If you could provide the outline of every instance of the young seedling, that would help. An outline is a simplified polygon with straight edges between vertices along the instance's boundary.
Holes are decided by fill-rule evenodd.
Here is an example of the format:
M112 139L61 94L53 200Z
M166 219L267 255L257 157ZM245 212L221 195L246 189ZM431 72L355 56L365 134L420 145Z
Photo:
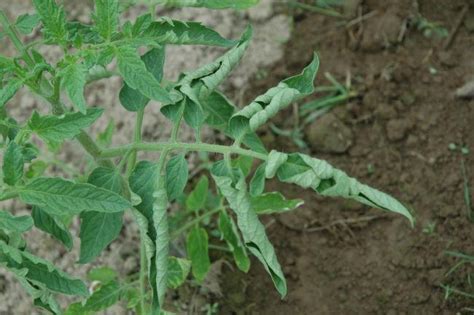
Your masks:
M237 108L217 88L242 58L252 37L252 28L247 28L239 40L228 40L201 23L180 21L143 14L133 21L122 21L119 0L96 0L91 25L68 20L64 9L53 0L33 0L36 14L20 16L14 23L0 10L1 33L10 39L19 53L15 57L0 56L0 126L3 160L0 200L19 199L30 215L16 216L6 211L0 211L0 264L12 273L32 297L35 305L56 314L63 313L55 297L60 294L77 297L78 301L67 307L66 314L88 314L103 310L120 301L139 314L162 314L167 306L165 298L167 289L182 286L190 272L198 284L205 279L210 267L209 250L221 249L232 255L238 268L246 273L250 267L249 253L262 263L282 297L287 293L286 281L274 249L267 236L258 215L291 210L302 204L301 200L286 200L280 192L265 192L265 180L275 178L284 183L297 185L324 196L350 198L372 207L401 214L413 222L412 216L405 206L389 195L361 183L326 162L301 153L268 152L257 136L257 130L280 111L314 91L313 83L319 66L317 54L300 74L287 78L243 108ZM132 215L140 231L140 273L132 276L121 275L106 267L92 270L88 276L91 286L61 271L52 263L33 254L22 234L35 227L57 239L69 251L74 245L69 226L73 217L80 217L80 264L92 263L120 233L125 210ZM86 102L84 90L91 81L119 75L124 80L119 96L122 106L136 117L135 131L129 144L110 147L114 131L113 123L95 138L86 131L107 110ZM183 73L176 82L162 84L167 45L205 45L227 47L228 51L213 62L191 72ZM142 123L147 106L160 106L161 113L173 124L170 140L146 143L142 138ZM9 115L7 103L22 86L48 104L50 111L34 110L26 121L17 121ZM91 158L84 174L46 152L58 152L65 141L77 141ZM156 2L160 4L187 5L214 9L250 7L256 0L225 1L221 0L174 0ZM183 194L190 178L186 156L193 152L208 153L209 172L203 168L202 175L188 194ZM205 125L228 137L226 144L204 143L200 132ZM56 61L48 61L38 50L39 45L56 45L64 54ZM182 142L179 136L183 124L190 126L195 132L196 142ZM28 34L36 29L41 30L42 40L24 43L19 34ZM49 175L54 164L69 170L70 179ZM141 152L160 152L158 160L140 160ZM170 256L170 244L176 247L176 239L185 239L185 248L177 246L175 256ZM181 211L169 213L169 203L181 203ZM109 70L115 60L116 70ZM45 145L36 146L38 138Z

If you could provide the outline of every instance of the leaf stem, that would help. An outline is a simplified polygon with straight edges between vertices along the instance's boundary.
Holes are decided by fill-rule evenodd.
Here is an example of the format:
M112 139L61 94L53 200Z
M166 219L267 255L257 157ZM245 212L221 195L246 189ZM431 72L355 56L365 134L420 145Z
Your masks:
M142 138L142 128L144 116L144 108L138 111L136 115L136 121L134 130L134 134L133 143L136 144L141 142ZM129 177L133 170L135 166L137 158L137 149L133 148L128 158L126 174L127 177Z
M193 227L204 219L206 218L222 211L222 207L218 207L203 214L190 221L180 228L175 231L171 234L171 240L175 239L189 229Z
M81 131L79 135L76 138L86 151L88 153L94 158L99 165L107 167L113 168L114 166L113 162L109 160L102 157L102 151L101 149L94 141L85 131Z
M181 150L216 153L223 154L236 154L253 157L262 160L267 160L267 155L250 150L244 149L239 147L201 143L168 142L160 142L154 143L140 142L142 143L131 144L103 150L100 155L100 158L109 158L121 156L131 149L135 149L138 151L160 151Z

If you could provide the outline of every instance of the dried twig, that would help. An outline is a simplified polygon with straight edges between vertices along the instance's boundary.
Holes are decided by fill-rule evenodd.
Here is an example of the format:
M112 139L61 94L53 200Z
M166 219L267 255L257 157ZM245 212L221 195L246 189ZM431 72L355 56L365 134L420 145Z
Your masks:
M443 46L443 49L446 50L450 47L467 13L469 9L469 4L466 4L463 8L459 14L457 18L453 28L450 33Z

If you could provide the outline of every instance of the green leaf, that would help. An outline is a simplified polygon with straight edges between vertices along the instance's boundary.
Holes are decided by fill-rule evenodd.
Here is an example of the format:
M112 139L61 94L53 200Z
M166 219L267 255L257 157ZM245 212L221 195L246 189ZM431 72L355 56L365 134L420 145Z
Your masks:
M154 199L153 204L153 222L155 232L156 230L155 246L154 267L150 273L152 275L150 279L154 294L153 301L153 309L159 309L163 306L165 296L167 289L168 265L169 253L169 245L170 239L169 232L167 206L168 206L167 190L166 190L164 177L160 174L159 178L155 178L156 185L153 195Z
M33 225L33 219L29 216L17 216L19 217L14 216L8 212L0 210L0 229L2 229L11 232L22 233L28 231Z
M254 174L250 182L250 192L251 196L256 196L260 195L264 192L265 186L265 173L266 163L262 163L257 169Z
M142 36L152 39L155 43L162 44L187 45L196 45L219 46L228 47L233 46L236 42L224 38L218 33L210 28L207 27L198 22L186 22L168 19L163 19L159 21L152 22L150 26L143 32Z
M68 275L57 269L49 262L33 255L25 251L21 251L8 245L4 242L0 240L0 262L2 262L10 269L26 269L27 271L24 277L30 281L40 283L46 286L50 291L71 295L88 296L88 292L87 288L82 281L73 279Z
M259 3L259 0L158 0L158 3L169 6L190 7L202 7L212 9L246 9L251 7Z
M239 156L239 157L233 160L232 161L232 167L235 167L240 169L245 177L249 175L251 171L253 164L253 158L248 156Z
M244 272L247 273L250 267L250 260L248 256L244 245L237 230L237 228L232 218L228 216L226 212L220 212L219 221L219 229L222 237L226 242L231 251L232 251L235 262L238 268Z
M210 268L210 260L208 252L208 236L206 230L202 228L196 227L191 229L187 237L187 251L188 257L192 263L192 273L198 282L202 282L205 278Z
M85 114L79 113L67 113L61 116L55 116L51 115L45 116L41 116L36 112L34 112L28 124L29 128L47 143L58 143L63 141L63 140L72 138L79 134L81 130L90 126L102 115L104 109L96 108L89 108Z
M66 40L67 33L66 28L66 19L64 11L62 6L58 6L54 0L33 0L33 3L38 14L44 27L43 31L46 38L54 41L61 44L65 44Z
M312 62L305 68L301 74L291 77L280 82L277 86L272 88L232 116L230 123L230 132L236 138L240 138L249 132L254 131L274 116L281 110L285 108L295 101L314 92L314 87L313 83L319 67L319 58L315 53Z
M311 188L323 196L340 197L353 199L364 204L381 209L398 213L406 217L413 226L414 219L409 210L394 198L380 191L363 184L359 182L342 171L335 168L325 161L314 158L300 153L288 154L272 151L267 162L266 173L268 178L276 174L281 182L293 183L305 188Z
M17 144L17 143L13 141L8 144L6 151L5 149L3 164L3 179L5 183L11 186L15 186L23 177L24 163L24 159L22 151L22 147Z
M168 277L167 282L169 288L175 289L182 285L185 281L190 271L191 267L191 261L185 259L174 257L169 257Z
M106 284L118 278L118 273L113 269L109 267L98 267L100 268L95 268L88 272L88 279L92 281L98 281L104 284Z
M188 179L188 165L184 154L180 154L175 156L169 160L166 166L166 189L168 196L168 201L173 201L182 194L187 183Z
M178 100L173 100L169 94L160 84L153 75L147 69L144 62L142 61L137 53L135 48L128 46L117 47L116 52L118 69L127 85L131 88L137 90L142 94L147 97L165 104L175 103Z
M29 14L23 14L18 17L15 23L15 26L18 31L23 34L26 35L30 34L40 21L40 17L36 14L31 15Z
M204 209L207 200L209 183L207 178L206 176L202 176L199 180L192 192L189 195L186 200L186 205L187 209L194 211L198 211L199 210Z
M257 214L252 208L250 195L248 194L244 176L240 173L238 177L238 181L234 184L229 174L226 174L226 168L219 167L219 164L215 164L211 171L214 179L221 192L228 202L231 208L237 214L237 224L242 234L246 246L250 252L258 258L272 278L275 286L282 297L286 296L287 290L286 281L275 253L274 249L265 232L265 228L258 218Z
M5 86L4 85L0 91L0 109L2 109L5 105L16 93L23 85L23 81L14 77L7 82Z
M192 128L196 131L199 132L205 120L205 117L200 105L199 107L199 105L188 98L185 99L184 118L185 122Z
M20 283L26 292L32 297L34 305L45 309L54 314L61 315L61 310L58 304L55 299L54 294L47 289L45 285L34 281L29 280L24 277L28 274L28 270L24 269L20 269L8 268L13 274Z
M251 197L251 203L254 210L257 214L268 214L285 212L293 210L302 205L304 201L300 199L287 200L281 193L277 192L273 192Z
M77 110L84 114L86 114L87 105L85 100L84 93L84 89L86 84L88 71L86 66L82 63L72 63L67 66L59 72L59 76L62 78L61 85L65 89L68 96L74 105Z
M149 51L141 57L141 59L145 65L147 71L153 75L157 82L161 82L163 75L163 70L165 58L165 51L164 46L160 48L154 48ZM145 107L149 102L151 100L138 91L133 89L125 83L120 92L119 96L121 104L129 111L135 112Z
M206 99L201 101L202 108L208 115L205 122L210 126L219 129L225 129L229 120L234 112L235 107L222 93L215 91L206 98Z
M111 281L105 284L104 284L88 298L85 304L82 308L83 311L91 311L96 312L104 310L117 303L120 297L120 292L121 292L119 283L116 281Z
M137 164L129 179L130 189L135 193L140 196L142 202L134 207L141 212L151 225L150 228L150 235L153 240L155 238L154 229L152 224L153 222L153 205L154 199L153 194L155 189L155 185L157 180L159 176L159 172L157 164L147 161L141 161L137 163Z
M113 119L110 119L107 125L104 130L97 135L97 140L98 144L104 147L109 147L112 143L112 139L115 132L115 124Z
M111 213L117 212L121 212L132 206L128 201L119 195L111 191L88 184L79 184L60 178L50 178L42 177L32 181L18 191L21 200L25 203L38 206L51 215L68 215L77 214L86 211L95 211Z
M72 235L64 224L57 218L50 215L45 211L39 207L34 206L32 210L32 215L34 222L35 226L39 229L51 235L56 239L65 245L68 250L72 250L73 242Z
M202 108L201 101L204 102L224 80L230 73L238 63L242 57L248 46L252 35L252 29L248 27L237 44L226 53L213 62L202 67L192 72L184 74L175 88L178 90Z
M112 36L117 30L119 22L119 2L116 0L95 0L95 12L93 16L95 23L96 30L100 34L102 38L106 40L110 40Z
M91 262L114 240L118 237L122 228L122 222L123 212L108 213L93 211L81 213L81 222L80 237L81 241L80 256L78 263L83 264ZM124 187L125 183L118 170L102 167L98 167L89 175L88 182L92 185L106 189L120 195L124 194Z

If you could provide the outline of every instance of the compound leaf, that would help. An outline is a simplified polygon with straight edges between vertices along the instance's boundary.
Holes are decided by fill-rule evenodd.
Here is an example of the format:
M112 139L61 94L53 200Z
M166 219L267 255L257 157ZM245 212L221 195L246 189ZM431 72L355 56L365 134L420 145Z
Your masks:
M81 243L79 263L84 264L92 261L114 240L118 237L122 228L122 222L123 212L110 213L93 211L81 213L81 226L80 233ZM125 184L118 170L102 167L97 167L90 175L88 181L92 185L103 188L121 195L123 194L123 189Z
M20 199L25 203L41 207L45 211L52 215L66 215L77 214L86 211L95 211L111 213L116 212L121 212L130 207L131 205L128 201L119 195L111 191L88 184L80 184L60 178L51 178L43 177L35 179L19 190Z
M28 124L29 128L47 143L58 143L66 139L69 139L74 137L80 133L81 129L86 128L93 124L103 113L103 109L97 108L89 108L85 114L79 113L67 113L61 116L55 116L51 115L45 116L41 116L36 112L34 112Z
M205 278L210 268L210 260L208 252L208 236L206 230L202 228L196 227L191 229L187 237L187 251L188 257L192 263L192 273L198 282L202 282Z
M11 232L22 233L28 231L33 225L33 219L29 216L14 216L8 212L0 210L0 229L5 230Z

